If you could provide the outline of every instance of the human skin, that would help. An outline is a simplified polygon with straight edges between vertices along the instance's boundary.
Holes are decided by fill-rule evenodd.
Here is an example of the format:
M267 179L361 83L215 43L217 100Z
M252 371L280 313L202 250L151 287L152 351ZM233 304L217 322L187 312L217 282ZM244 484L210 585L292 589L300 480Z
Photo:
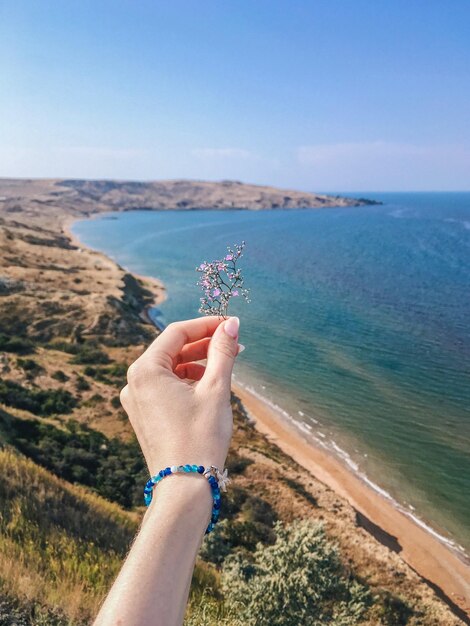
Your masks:
M168 466L190 464L213 466L223 469L232 435L232 412L230 402L231 378L234 361L240 350L238 340L239 320L235 316L225 320L215 317L204 317L169 325L128 370L128 383L121 392L121 400L141 447L151 475ZM183 621L195 560L211 515L212 500L210 487L205 477L197 473L185 474L170 475L159 483L135 541L124 564L95 621L94 626L180 626ZM205 366L196 362L208 358Z

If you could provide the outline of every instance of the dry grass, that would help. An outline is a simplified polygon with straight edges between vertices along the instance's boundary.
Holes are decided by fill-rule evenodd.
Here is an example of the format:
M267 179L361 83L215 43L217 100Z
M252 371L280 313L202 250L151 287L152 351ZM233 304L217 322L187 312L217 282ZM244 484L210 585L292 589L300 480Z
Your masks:
M117 506L89 493L83 488L67 484L33 463L8 450L2 450L0 454L0 472L2 476L0 487L0 584L3 593L24 603L32 601L46 607L57 608L66 616L75 622L87 621L95 614L102 599L119 569L136 529L135 516L124 512Z

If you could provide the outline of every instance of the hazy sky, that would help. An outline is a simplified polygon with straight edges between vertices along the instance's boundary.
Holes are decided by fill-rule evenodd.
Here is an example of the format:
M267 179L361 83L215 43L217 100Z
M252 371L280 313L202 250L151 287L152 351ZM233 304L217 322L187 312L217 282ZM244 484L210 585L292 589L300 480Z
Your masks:
M234 179L311 190L470 190L470 0L67 0L0 0L0 176L151 179L166 178Z

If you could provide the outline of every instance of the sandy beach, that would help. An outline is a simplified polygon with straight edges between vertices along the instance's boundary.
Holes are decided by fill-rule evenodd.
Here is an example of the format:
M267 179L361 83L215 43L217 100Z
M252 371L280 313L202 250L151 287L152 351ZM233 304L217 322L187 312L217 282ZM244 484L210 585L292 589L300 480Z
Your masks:
M361 525L374 535L379 541L399 554L417 573L442 592L464 612L470 615L470 565L462 561L452 550L427 530L419 526L414 520L398 510L392 503L369 487L357 476L337 459L320 448L307 441L298 430L288 424L269 406L241 385L233 383L233 391L239 397L250 416L255 420L257 429L264 434L282 450L319 480L349 502L359 514Z

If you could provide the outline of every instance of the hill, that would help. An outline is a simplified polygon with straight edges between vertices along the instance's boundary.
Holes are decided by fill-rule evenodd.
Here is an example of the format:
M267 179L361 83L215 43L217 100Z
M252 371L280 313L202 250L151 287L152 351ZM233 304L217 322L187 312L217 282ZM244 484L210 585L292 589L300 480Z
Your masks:
M83 214L107 211L150 210L237 209L262 210L277 209L302 209L356 206L367 204L380 204L372 200L286 190L234 181L213 182L185 180L152 181L148 182L101 180L38 180L0 179L0 205L4 203L4 210L14 213L19 201L33 211L41 206L46 206L50 209L59 208L61 212L65 210Z

